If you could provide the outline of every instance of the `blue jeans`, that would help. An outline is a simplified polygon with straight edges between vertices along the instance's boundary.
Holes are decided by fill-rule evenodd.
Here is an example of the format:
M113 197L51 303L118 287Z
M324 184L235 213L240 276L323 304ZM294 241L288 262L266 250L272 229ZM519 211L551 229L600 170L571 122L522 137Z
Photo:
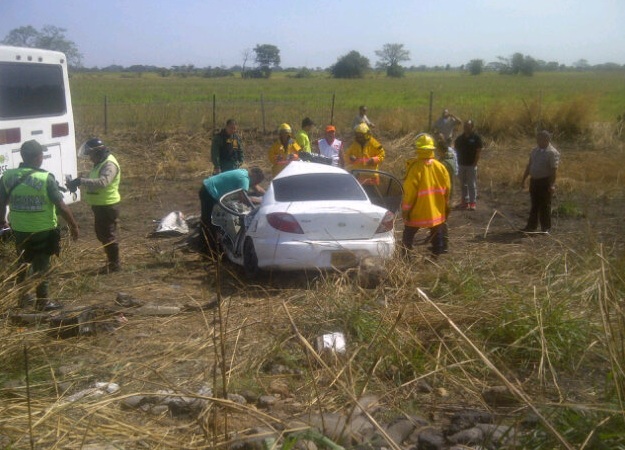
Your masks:
M459 171L458 175L461 187L462 202L466 203L475 203L477 196L477 166L463 166L459 166Z

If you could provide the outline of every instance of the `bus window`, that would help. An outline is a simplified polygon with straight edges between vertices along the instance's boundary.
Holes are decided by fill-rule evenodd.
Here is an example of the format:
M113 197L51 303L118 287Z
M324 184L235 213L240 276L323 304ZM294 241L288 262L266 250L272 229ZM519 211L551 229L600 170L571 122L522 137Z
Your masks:
M66 114L66 102L64 88L63 72L61 66L56 65L0 62L0 120L55 116Z
M23 48L0 45L0 176L7 170L17 168L22 161L19 148L26 140L35 139L45 148L42 169L51 172L59 183L63 184L67 178L75 178L77 174L77 161L74 124L66 56L61 52L32 48ZM63 197L66 203L80 200L80 195L74 196L66 192Z

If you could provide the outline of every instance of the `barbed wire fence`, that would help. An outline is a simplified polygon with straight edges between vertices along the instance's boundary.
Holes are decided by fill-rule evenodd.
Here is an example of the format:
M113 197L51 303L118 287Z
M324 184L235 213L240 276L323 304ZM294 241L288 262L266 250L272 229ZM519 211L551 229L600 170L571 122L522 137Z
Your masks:
M75 105L74 112L76 127L84 134L104 134L129 131L145 132L182 130L188 132L204 132L213 133L219 131L230 117L236 119L241 129L256 133L269 134L273 133L281 123L289 123L293 129L299 129L302 121L306 117L311 118L317 126L317 132L322 132L325 125L332 124L336 126L338 134L347 134L351 132L352 122L357 113L357 107L342 105L340 96L334 93L299 93L291 95L282 95L278 98L259 93L256 99L241 99L233 96L214 94L211 100L201 101L129 103L105 96L100 104ZM432 106L433 98L430 93L430 104L409 111L391 106L370 111L372 120L383 130L398 133L429 129L432 119Z

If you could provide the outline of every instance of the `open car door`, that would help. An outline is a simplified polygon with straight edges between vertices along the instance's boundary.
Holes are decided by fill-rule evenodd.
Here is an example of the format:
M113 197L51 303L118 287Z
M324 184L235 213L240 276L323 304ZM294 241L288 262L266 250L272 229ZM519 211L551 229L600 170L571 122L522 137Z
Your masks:
M220 228L221 232L219 238L224 248L233 259L240 255L242 243L245 236L246 224L246 219L255 206L243 188L230 192L222 196L219 200L218 204L213 208L213 212L211 218L212 224Z
M379 184L375 185L367 185L365 189L372 203L385 208L395 214L399 214L401 209L401 203L403 195L403 185L401 181L394 176L386 172L367 169L356 169L351 171L351 174L357 178L360 175L366 175L377 174L379 178Z

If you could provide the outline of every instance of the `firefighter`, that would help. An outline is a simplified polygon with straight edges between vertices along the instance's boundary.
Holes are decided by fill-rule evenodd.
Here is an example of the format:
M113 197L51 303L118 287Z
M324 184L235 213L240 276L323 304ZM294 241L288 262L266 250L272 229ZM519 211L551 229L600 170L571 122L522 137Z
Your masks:
M407 161L407 170L403 185L404 193L402 201L402 215L404 223L404 228L402 240L402 249L405 254L412 248L414 236L420 228L430 228L431 252L435 255L447 252L447 227L446 222L449 211L449 197L451 185L449 173L446 167L435 159L435 148L434 141L429 134L419 134L415 142L416 158Z
M346 170L350 171L356 169L361 169L378 170L385 157L385 151L383 147L372 135L369 126L364 123L360 123L354 127L354 142L344 151L344 161ZM379 175L371 173L364 173L357 176L358 179L370 196L374 193L380 183Z
M278 131L279 134L278 139L271 147L268 152L268 158L272 166L272 176L274 177L280 173L292 160L299 159L299 151L302 149L292 137L292 130L289 124L284 123L279 126Z

